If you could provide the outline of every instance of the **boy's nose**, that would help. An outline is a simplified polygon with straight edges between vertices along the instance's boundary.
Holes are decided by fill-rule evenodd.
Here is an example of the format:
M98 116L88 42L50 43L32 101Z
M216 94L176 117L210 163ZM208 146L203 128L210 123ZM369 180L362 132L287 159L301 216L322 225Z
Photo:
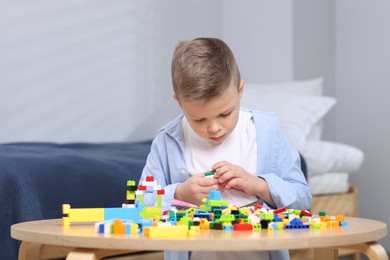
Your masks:
M221 129L221 127L219 123L217 122L213 122L213 123L209 125L207 130L211 133L218 133Z

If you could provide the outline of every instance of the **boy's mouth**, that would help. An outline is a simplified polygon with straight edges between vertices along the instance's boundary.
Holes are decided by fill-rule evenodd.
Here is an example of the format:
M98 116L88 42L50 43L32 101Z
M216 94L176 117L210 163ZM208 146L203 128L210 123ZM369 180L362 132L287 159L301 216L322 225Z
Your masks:
M215 137L209 137L209 141L210 140L214 143L220 143L225 139L226 135L221 135L223 136Z

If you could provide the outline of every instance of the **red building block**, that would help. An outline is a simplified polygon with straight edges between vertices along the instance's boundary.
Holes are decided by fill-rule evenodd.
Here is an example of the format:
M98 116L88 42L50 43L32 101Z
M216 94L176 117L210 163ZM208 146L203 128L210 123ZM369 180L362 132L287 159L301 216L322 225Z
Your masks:
M145 179L148 183L149 181L152 182L154 181L154 176L146 176L146 179Z
M284 207L280 208L279 208L273 211L274 214L277 214L282 213L286 211L286 208Z
M248 230L251 231L253 230L253 226L250 224L234 224L233 226L233 230L238 231L244 231Z

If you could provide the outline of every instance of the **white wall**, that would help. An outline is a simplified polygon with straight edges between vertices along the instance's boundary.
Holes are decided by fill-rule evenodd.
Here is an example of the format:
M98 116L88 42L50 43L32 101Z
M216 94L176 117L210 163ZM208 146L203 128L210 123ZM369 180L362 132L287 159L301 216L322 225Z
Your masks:
M137 123L142 121L138 118L140 114L146 117L154 113L154 104L150 98L153 88L158 82L158 71L149 64L155 59L155 39L158 35L153 26L156 9L150 1L133 1L119 0L114 3L103 1L55 1L41 0L37 1L0 2L0 90L0 142L19 141L107 141L128 139L138 124L133 124L134 117Z
M343 143L358 147L365 153L365 159L361 168L358 172L351 174L351 180L359 189L359 211L361 217L377 219L389 224L390 217L388 213L387 200L390 195L390 189L388 188L390 163L388 156L390 152L390 124L389 119L390 104L387 99L390 94L390 80L388 76L390 65L390 31L387 26L390 22L390 1L348 1L296 0L293 5L294 15L294 59L294 79L303 79L321 75L325 78L324 94L336 97L338 101L335 107L327 117L324 139ZM390 252L390 236L379 242Z
M222 24L223 33L222 37L232 49L239 65L242 78L247 82L258 83L266 83L278 81L287 81L293 79L293 43L292 2L279 0L274 1L260 0L247 0L238 2L234 0L223 1Z
M335 20L335 2L330 0L325 1L321 0L295 0L293 7L293 60L294 80L301 80L320 77L324 78L324 83L323 94L329 96L335 96L335 67L336 61L335 52L336 44L335 33L336 29ZM328 140L334 139L335 132L335 128L333 123L335 119L335 110L333 109L325 116L323 134L323 139Z
M142 124L138 130L143 131L148 128L148 137L152 138L160 127L179 113L180 109L172 97L173 93L171 81L171 61L176 44L182 40L189 40L198 37L221 37L221 5L220 1L189 1L173 0L161 1L155 0L153 3L159 11L157 15L158 17L153 25L156 31L159 32L159 39L153 51L159 56L149 64L158 70L158 76L156 84L152 86L153 90L153 103L155 107L154 113Z
M177 0L160 1L154 0L121 0L109 2L103 0L63 1L37 0L33 3L26 1L15 2L0 0L0 142L26 141L85 142L129 141L152 138L161 126L180 111L171 96L170 63L174 48L178 41L202 36L217 37L225 39L236 54L243 78L252 82L267 82L292 79L292 24L291 1L264 1L246 0L239 3L235 1Z
M355 145L365 151L365 160L361 169L357 174L352 176L352 181L358 185L360 194L359 198L360 214L363 217L378 219L390 224L389 203L390 191L389 187L390 179L390 162L389 158L390 152L390 123L389 118L390 104L389 100L390 92L390 79L389 75L390 61L390 31L388 26L390 22L390 1L384 1L336 1L337 49L336 56L337 60L336 67L336 96L339 101L336 110L336 119L334 123L336 127L336 140ZM389 234L381 243L390 251L390 239Z
M162 124L179 112L173 100L170 79L170 61L176 42L181 39L188 39L204 35L220 36L221 29L220 18L220 1L194 1L131 1L127 0L109 1L53 1L47 0L10 2L1 0L0 5L0 142L25 141L50 141L63 142L86 141L97 142L135 140L151 138Z

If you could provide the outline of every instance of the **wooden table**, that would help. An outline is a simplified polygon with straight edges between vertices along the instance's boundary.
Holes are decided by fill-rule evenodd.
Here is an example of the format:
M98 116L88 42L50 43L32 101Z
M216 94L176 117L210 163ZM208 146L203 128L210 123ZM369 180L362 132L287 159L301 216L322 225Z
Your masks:
M51 247L57 250L68 248L68 253L67 259L98 259L102 257L131 251L150 250L225 251L268 250L291 249L301 249L314 248L315 259L338 259L338 248L351 248L359 250L365 254L371 259L389 259L383 247L376 241L387 236L387 227L385 223L374 220L358 218L345 218L348 223L347 227L328 228L323 230L305 229L269 231L265 229L258 231L234 231L228 232L220 230L203 230L194 237L152 239L144 238L142 234L132 235L107 235L95 233L93 224L73 224L67 228L63 227L60 219L34 221L16 224L11 227L11 237L22 241L19 253L19 259L37 259L43 248Z

